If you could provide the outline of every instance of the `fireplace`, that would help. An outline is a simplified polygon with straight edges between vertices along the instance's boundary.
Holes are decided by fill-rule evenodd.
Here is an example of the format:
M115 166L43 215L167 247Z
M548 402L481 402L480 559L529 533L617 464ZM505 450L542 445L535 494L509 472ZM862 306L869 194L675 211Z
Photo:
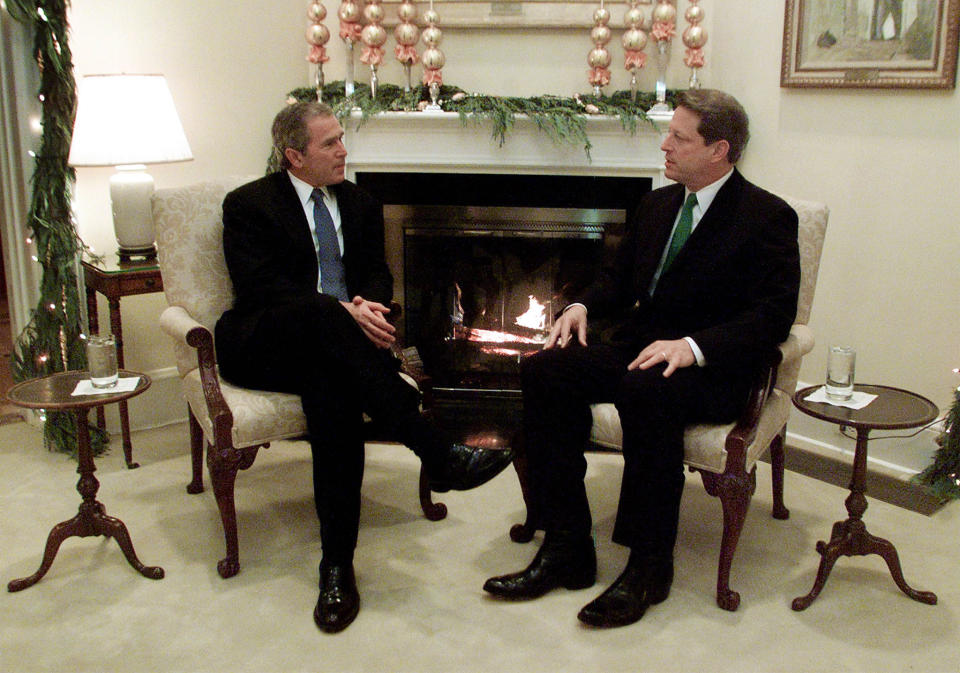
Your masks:
M622 233L626 213L651 186L650 178L554 175L391 173L358 174L355 180L383 201L389 258L393 259L396 293L403 307L402 334L405 345L415 347L433 383L437 410L462 425L466 416L477 415L488 424L494 419L512 423L519 409L519 366L523 358L541 349L557 312L593 279Z
M387 261L395 278L394 297L405 309L399 328L406 344L415 344L435 382L434 408L441 420L451 420L451 426L481 431L515 428L519 415L518 366L523 357L539 348L553 313L596 270L619 236L625 216L646 191L666 184L660 142L671 115L659 117L633 135L624 132L618 119L592 115L585 120L592 145L588 155L582 147L554 142L525 117L518 116L505 144L498 143L483 124L464 124L455 113L385 113L361 122L360 117L344 125L349 154L347 176L377 195L384 204ZM517 316L531 307L531 295L543 308L544 327L516 325Z

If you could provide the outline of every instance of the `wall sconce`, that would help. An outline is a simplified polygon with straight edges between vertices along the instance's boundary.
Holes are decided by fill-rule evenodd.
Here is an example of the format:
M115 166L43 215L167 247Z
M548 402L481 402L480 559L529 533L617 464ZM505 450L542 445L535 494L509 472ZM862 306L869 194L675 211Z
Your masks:
M154 180L146 171L145 164L187 161L193 158L164 75L86 75L79 84L77 113L68 163L74 166L116 166L117 172L110 178L110 192L115 233L119 246L120 261L130 261L134 256L152 260L156 256L155 239L150 200L154 189Z

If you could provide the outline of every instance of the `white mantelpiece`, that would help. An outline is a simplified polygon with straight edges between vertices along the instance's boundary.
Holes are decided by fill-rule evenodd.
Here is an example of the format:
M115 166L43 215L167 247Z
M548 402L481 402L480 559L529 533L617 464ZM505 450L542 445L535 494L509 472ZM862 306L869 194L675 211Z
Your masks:
M589 157L582 146L554 141L528 118L518 116L502 147L492 135L490 122L482 120L463 123L458 114L447 112L391 112L377 115L361 123L358 114L345 123L345 141L348 152L347 178L354 179L358 172L456 172L491 173L545 173L563 175L579 175L651 177L655 188L667 183L663 175L663 154L659 147L672 114L661 115L652 124L640 122L634 135L624 131L617 117L587 116L587 134L592 144Z

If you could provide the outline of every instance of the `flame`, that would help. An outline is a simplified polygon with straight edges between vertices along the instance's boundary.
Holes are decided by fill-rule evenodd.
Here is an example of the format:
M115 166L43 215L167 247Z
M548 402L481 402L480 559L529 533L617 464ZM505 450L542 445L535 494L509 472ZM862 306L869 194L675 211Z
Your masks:
M529 307L527 311L516 317L515 324L525 327L542 330L545 329L546 319L546 306L540 303L534 295L529 295Z

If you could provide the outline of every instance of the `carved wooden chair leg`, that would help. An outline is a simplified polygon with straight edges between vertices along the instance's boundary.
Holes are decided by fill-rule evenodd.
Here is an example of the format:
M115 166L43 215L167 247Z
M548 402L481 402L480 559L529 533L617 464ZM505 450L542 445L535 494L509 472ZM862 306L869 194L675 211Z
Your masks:
M221 577L228 578L237 574L240 568L236 513L234 495L234 488L238 467L237 460L210 458L216 449L212 446L208 452L208 467L213 490L220 513L225 538L226 556L218 562L217 569Z
M203 492L204 488L203 483L203 457L204 439L202 430L197 420L192 411L188 405L188 410L190 437L192 479L186 488L187 492L191 494L197 494Z
M719 497L722 506L724 523L718 571L716 599L718 606L725 610L736 611L740 602L740 594L730 589L729 580L732 561L746 517L752 493L755 487L755 469L749 477L723 474L719 475L711 475L710 485L704 472L704 483L709 494Z
M443 503L434 503L432 500L432 492L429 485L429 480L427 476L425 468L421 466L419 478L419 494L420 504L425 517L431 521L437 521L443 519L447 516L447 506Z
M784 520L788 519L790 514L789 509L784 506L784 483L785 465L784 444L786 428L785 425L771 443L770 447L773 499L772 516L777 519Z

